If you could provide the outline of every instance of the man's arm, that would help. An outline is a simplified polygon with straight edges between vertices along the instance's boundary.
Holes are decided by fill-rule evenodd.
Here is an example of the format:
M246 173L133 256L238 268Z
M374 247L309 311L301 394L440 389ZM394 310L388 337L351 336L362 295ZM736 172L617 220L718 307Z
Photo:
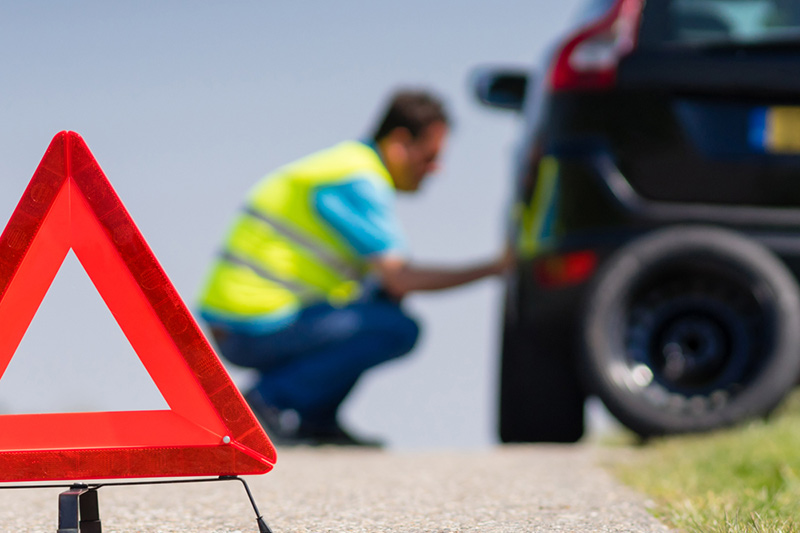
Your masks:
M394 297L399 299L409 292L422 290L429 291L459 286L485 277L502 273L512 262L510 250L494 261L463 268L448 268L424 267L409 263L402 255L405 247L401 231L393 209L391 192L387 186L380 187L381 182L364 178L355 178L351 181L318 188L315 196L314 205L321 217L335 230L344 237L357 252L368 258L385 291Z
M460 268L450 268L417 266L409 263L404 259L395 255L383 255L373 258L371 262L380 279L385 290L392 296L399 299L412 291L431 291L450 288L462 285L488 277L504 273L513 261L510 251L506 251L500 258L486 263Z

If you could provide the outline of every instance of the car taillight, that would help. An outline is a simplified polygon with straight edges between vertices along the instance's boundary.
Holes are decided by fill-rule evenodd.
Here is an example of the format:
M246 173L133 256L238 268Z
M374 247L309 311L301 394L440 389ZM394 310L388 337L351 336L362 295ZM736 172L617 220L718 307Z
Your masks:
M560 91L581 89L596 90L609 88L615 84L617 68L620 59L635 48L639 20L644 0L617 0L611 10L600 19L581 29L569 39L560 51L550 75L551 90Z
M533 271L536 282L543 287L552 288L573 285L586 281L595 271L597 264L597 255L591 251L578 251L559 255L545 256L536 259L533 264Z

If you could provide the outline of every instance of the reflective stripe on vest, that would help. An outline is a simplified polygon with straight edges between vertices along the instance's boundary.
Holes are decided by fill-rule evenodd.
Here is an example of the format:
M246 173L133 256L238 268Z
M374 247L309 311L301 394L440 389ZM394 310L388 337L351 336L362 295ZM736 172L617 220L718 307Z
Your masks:
M246 267L265 280L278 284L300 296L317 292L304 285L285 280L271 274L256 263L238 255L230 251L225 251L218 256L223 260L235 265Z
M270 226L272 230L279 234L303 249L310 254L314 256L321 262L333 270L343 278L349 280L354 281L359 279L361 274L359 270L350 264L338 257L322 243L316 242L272 217L258 210L251 206L247 206L242 211L248 215L253 217ZM269 281L277 281L270 277Z

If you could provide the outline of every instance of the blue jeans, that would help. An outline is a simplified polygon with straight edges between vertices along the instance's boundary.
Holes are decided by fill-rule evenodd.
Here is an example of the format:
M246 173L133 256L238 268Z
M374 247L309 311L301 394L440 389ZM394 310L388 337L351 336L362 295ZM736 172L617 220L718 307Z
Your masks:
M419 335L418 324L403 312L398 304L385 298L355 302L339 309L326 303L317 304L302 310L296 320L286 328L262 336L228 331L217 339L222 355L235 365L257 369L261 376L255 388L267 403L279 409L293 409L299 414L303 425L313 427L330 427L335 425L337 410L364 371L383 362L399 357L412 349Z

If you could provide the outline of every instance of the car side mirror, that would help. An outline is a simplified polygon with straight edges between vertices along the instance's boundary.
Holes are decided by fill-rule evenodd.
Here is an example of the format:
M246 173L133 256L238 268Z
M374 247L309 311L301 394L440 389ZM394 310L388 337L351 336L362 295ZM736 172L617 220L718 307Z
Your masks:
M522 111L525 100L526 90L531 76L528 72L518 69L501 69L489 67L476 69L472 75L472 87L477 98L484 105L491 107L516 111Z

